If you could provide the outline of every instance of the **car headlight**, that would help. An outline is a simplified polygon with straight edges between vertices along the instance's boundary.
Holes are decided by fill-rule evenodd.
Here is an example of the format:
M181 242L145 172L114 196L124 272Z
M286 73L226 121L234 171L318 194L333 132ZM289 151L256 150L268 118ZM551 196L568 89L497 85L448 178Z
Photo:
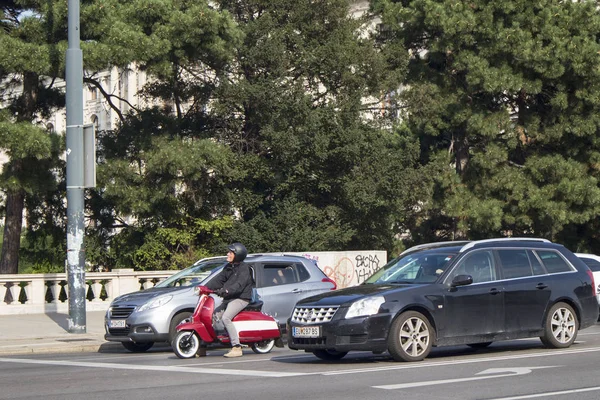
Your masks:
M347 319L355 317L362 316L372 315L378 313L380 307L385 301L384 297L380 296L375 296L362 299L355 302L351 305L345 317Z
M173 296L171 295L167 295L169 296L161 296L147 302L140 307L137 311L139 312L155 308L162 306L167 303L171 300Z

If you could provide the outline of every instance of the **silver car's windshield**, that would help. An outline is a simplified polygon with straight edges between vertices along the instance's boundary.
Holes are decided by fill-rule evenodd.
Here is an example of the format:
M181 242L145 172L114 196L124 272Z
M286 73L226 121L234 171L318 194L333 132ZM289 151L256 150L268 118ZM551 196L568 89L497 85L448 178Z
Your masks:
M176 286L187 287L197 285L206 278L218 267L224 265L226 261L224 260L215 259L215 260L200 262L173 275L167 279L154 286L157 287L178 287Z
M393 260L365 281L366 284L408 283L413 284L431 283L436 281L440 275L444 272L446 267L455 254L451 252L441 252L420 252L399 257Z

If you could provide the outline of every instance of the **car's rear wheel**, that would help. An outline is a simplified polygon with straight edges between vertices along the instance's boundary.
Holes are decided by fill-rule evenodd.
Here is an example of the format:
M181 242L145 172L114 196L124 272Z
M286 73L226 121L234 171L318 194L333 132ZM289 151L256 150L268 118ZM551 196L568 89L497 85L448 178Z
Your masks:
M476 349L483 349L488 347L494 342L483 342L479 343L473 343L467 345L470 347Z
M264 354L268 353L272 350L275 345L275 339L269 339L271 340L267 340L251 344L251 348L255 353L260 354Z
M427 318L421 313L414 311L407 311L394 320L390 332L388 339L388 349L392 357L397 361L420 361L427 357L432 348L433 336L433 329Z
M169 337L168 339L171 344L177 333L177 326L181 323L190 318L193 312L185 311L177 314L173 317L170 323L169 332Z
M566 303L558 302L550 310L547 315L544 327L544 335L540 338L542 342L546 347L557 348L565 348L571 346L576 339L578 332L578 322L577 317L572 307Z
M340 352L333 350L315 350L314 349L313 354L320 359L330 361L338 360L342 359L346 354L347 356L347 352Z
M137 343L135 342L121 342L121 343L125 349L132 352L137 353L145 352L154 346L154 342Z

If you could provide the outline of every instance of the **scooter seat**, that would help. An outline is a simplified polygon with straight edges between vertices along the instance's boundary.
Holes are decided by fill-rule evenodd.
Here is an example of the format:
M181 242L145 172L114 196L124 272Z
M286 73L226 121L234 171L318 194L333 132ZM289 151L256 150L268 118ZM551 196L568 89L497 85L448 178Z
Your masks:
M247 305L243 310L244 311L261 311L263 305L263 301L261 300L257 300L259 301L252 302Z

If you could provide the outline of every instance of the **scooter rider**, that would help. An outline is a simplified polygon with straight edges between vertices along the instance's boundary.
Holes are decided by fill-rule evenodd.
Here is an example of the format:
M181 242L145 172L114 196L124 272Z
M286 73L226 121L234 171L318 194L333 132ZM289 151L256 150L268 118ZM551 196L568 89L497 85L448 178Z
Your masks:
M226 308L221 318L229 336L232 348L224 357L241 357L243 354L237 330L231 320L248 305L252 298L252 290L254 286L254 282L250 266L242 261L247 257L247 250L243 244L237 242L228 246L227 260L228 264L224 268L216 277L206 284L206 286L224 299L222 307Z

